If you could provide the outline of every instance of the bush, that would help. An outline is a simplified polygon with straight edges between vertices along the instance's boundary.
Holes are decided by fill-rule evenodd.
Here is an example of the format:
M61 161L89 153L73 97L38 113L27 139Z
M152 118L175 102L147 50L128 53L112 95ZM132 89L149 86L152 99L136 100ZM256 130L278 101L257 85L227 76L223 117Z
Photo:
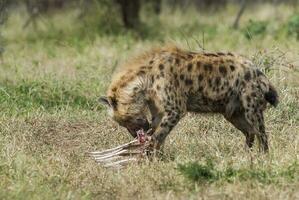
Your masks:
M248 24L246 26L243 31L247 39L252 39L252 37L260 35L260 36L264 36L265 32L266 32L267 26L268 23L263 21L257 21L249 20Z
M296 37L298 41L299 39L299 14L294 14L296 15L291 16L289 20L287 25L288 33L288 34Z
M207 164L200 164L196 162L187 164L185 165L179 164L178 166L178 170L185 176L190 180L197 182L213 182L218 180L219 178L219 173L215 170L212 162L208 161Z

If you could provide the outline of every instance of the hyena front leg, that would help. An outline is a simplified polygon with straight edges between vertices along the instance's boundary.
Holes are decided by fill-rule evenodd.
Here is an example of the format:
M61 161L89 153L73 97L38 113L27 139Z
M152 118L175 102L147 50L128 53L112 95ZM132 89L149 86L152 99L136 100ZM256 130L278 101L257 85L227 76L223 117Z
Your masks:
M164 143L166 138L173 128L179 121L184 114L185 113L181 110L177 109L174 109L179 107L175 106L170 109L171 108L167 108L160 114L162 117L157 118L160 119L158 123L156 120L157 125L158 126L154 127L154 131L152 135L151 134L151 139L148 148L149 153L161 151L161 147Z
M260 150L264 152L268 152L269 147L268 146L268 136L266 132L265 131L263 112L266 107L266 102L264 98L264 95L257 89L253 89L249 90L245 90L247 91L242 95L242 101L245 112L244 112L246 120L252 127L253 129L253 133L256 135L259 142L259 146ZM255 87L250 87L253 88L257 88Z
M178 122L180 119L180 115L178 112L174 111L167 111L169 112L165 112L163 116L161 121L156 130L152 136L154 147L158 151L163 144L166 138L173 128Z

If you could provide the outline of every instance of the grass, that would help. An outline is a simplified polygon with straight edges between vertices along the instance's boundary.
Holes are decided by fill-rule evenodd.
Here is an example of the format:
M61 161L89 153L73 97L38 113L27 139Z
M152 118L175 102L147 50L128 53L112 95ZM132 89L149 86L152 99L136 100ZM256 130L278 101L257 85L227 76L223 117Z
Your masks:
M230 28L238 8L231 6L216 13L199 13L190 7L187 12L165 9L160 16L151 16L144 10L142 14L144 27L137 32L125 30L112 14L106 19L102 13L97 16L87 15L82 22L77 23L77 10L69 10L49 16L38 22L38 29L20 29L25 20L22 9L15 12L9 19L3 32L6 44L0 67L0 199L201 199L297 199L299 195L299 169L298 165L299 145L299 81L298 63L299 42L296 34L289 34L288 25L292 19L292 28L296 25L294 15L299 12L283 4L275 8L267 4L247 10L242 18L240 30L234 30ZM270 137L270 151L268 155L259 154L256 146L251 153L244 150L244 136L218 115L205 116L189 114L176 126L165 144L165 154L162 160L130 166L126 169L117 171L102 168L85 156L85 152L98 149L103 149L126 142L131 139L127 131L108 118L104 108L97 103L97 98L105 92L116 66L131 56L158 44L174 42L187 49L200 50L199 44L209 51L235 51L252 58L257 65L264 71L279 90L280 102L279 107L268 109L266 113L266 127ZM258 31L246 38L248 28ZM262 33L250 20L257 24L263 23ZM108 25L104 25L106 20L110 21Z
M185 164L178 164L178 170L185 176L190 180L195 182L202 183L209 183L219 181L232 183L236 181L253 181L259 182L263 184L278 184L284 181L290 182L290 183L298 181L298 177L299 167L297 161L288 166L286 166L282 169L279 169L270 167L266 169L265 168L249 167L251 168L236 169L232 167L228 166L222 171L217 170L214 165L214 163L210 160L205 164L200 164L196 162Z

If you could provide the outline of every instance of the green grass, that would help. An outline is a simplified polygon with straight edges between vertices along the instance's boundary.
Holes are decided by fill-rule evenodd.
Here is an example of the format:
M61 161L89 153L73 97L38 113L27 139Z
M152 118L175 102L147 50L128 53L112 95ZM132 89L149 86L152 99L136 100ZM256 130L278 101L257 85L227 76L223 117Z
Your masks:
M296 161L288 166L284 166L283 168L278 170L277 167L261 168L257 166L251 166L250 168L236 169L228 165L224 170L221 171L215 168L213 161L209 161L205 164L200 164L196 162L185 164L178 164L178 170L191 181L201 183L210 183L218 181L226 182L231 183L238 181L251 181L255 182L255 181L259 182L263 184L278 184L286 181L292 183L298 181L298 177L299 167L298 163Z
M78 23L78 10L68 10L47 16L38 21L37 31L32 27L22 30L22 26L26 18L22 10L17 10L10 18L3 31L3 35L6 41L5 51L0 62L0 199L202 199L297 199L299 195L298 163L299 147L299 81L298 60L299 44L296 34L289 34L289 27L297 27L293 16L299 11L287 6L281 5L275 8L270 5L264 5L248 9L242 18L240 30L230 28L238 8L231 6L216 13L197 11L191 7L186 11L164 9L160 16L152 16L149 11L143 9L142 16L143 27L136 31L126 31L117 18L117 10L99 7L96 15L87 15ZM98 97L104 94L116 67L131 56L157 45L166 43L175 43L187 49L200 50L202 46L208 51L234 51L250 57L267 75L279 90L280 102L278 108L269 108L266 112L266 129L270 136L270 151L268 155L260 154L256 145L251 153L244 149L245 137L218 115L197 115L189 114L180 121L167 140L164 148L165 154L162 160L130 166L126 169L119 171L108 170L96 165L85 153L89 151L111 147L131 140L127 131L108 118L105 108L97 103ZM266 28L247 28L251 20L265 23ZM252 31L250 41L245 36L245 29Z

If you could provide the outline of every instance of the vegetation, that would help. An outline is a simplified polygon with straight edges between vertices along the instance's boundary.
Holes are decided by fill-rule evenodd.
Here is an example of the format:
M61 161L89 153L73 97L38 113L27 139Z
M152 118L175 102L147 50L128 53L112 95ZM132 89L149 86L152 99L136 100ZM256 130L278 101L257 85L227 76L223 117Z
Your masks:
M119 17L118 9L99 6L92 7L98 12L90 11L81 16L81 10L74 8L67 8L43 15L36 19L36 27L32 24L24 28L28 15L25 8L19 7L11 11L8 19L1 30L5 43L5 48L0 63L0 199L201 199L297 199L299 194L299 167L298 162L299 148L299 78L298 63L299 42L295 33L297 8L281 4L275 6L268 4L247 7L239 23L239 29L232 29L232 25L239 7L229 4L224 8L213 11L200 11L191 6L183 9L163 7L159 15L143 6L140 11L140 21L142 26L136 29L126 29ZM234 51L250 57L267 75L279 90L280 102L278 108L269 108L266 113L266 128L270 136L270 152L266 155L259 153L256 146L251 153L244 149L244 136L220 116L209 116L188 114L178 125L167 139L162 159L130 166L122 171L115 171L98 166L89 158L85 156L85 152L107 148L132 140L126 130L119 126L106 116L105 108L97 103L98 97L104 93L117 66L128 58L157 45L174 43L184 48L199 51ZM247 40L245 29L251 36Z
M288 33L291 35L295 35L298 41L299 39L299 14L296 14L292 16L291 17L288 23Z

